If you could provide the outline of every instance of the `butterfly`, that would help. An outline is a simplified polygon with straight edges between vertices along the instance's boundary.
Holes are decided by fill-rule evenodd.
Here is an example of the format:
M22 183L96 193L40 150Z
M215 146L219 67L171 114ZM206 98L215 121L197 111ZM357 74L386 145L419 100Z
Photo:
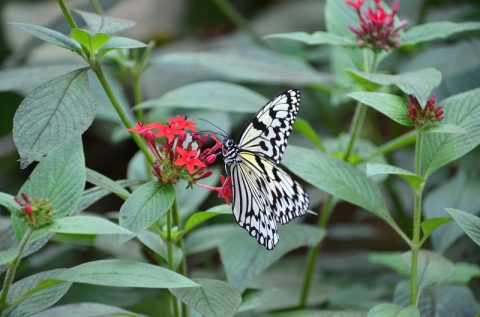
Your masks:
M243 130L238 143L229 137L224 139L222 152L227 174L231 179L231 184L233 193L232 210L238 224L268 250L272 250L277 244L279 240L277 229L277 223L285 224L307 212L309 204L309 197L301 185L282 169L278 166L280 162L299 109L300 99L300 92L294 88L282 93L265 104L251 120Z

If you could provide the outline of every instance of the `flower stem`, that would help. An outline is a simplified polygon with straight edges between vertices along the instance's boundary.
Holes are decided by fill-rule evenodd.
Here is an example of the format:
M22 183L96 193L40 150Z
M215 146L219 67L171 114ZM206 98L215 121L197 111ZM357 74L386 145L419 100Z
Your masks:
M349 159L351 155L356 141L359 133L363 124L367 109L365 105L358 103L355 112L350 131L350 137L346 152L345 153L343 159L344 161L348 162Z
M187 267L186 256L184 250L184 244L183 237L180 237L177 244L180 249L182 254L182 258L180 266L180 272L183 276L187 276ZM176 198L175 200L172 207L173 217L173 222L174 226L180 227L180 220L178 206ZM188 308L186 304L182 302L182 317L188 317Z
M417 304L417 275L418 255L420 248L420 241L421 219L421 210L422 196L423 186L416 190L414 197L414 204L413 227L413 233L411 249L412 254L411 259L410 294L410 302L413 306ZM418 176L422 176L422 155L421 157L423 138L423 132L420 127L417 131L415 150L415 172Z
M16 270L19 264L25 247L33 232L33 228L29 227L28 228L19 244L17 256L8 264L8 267L2 290L0 296L0 315L2 314L7 305L6 304L7 297L9 290L14 278Z
M322 246L322 243L320 243L311 249L308 256L307 265L307 269L305 274L301 293L299 306L302 308L305 307L311 283L316 260ZM333 201L334 195L328 194L325 200L322 210L318 225L320 228L325 229L327 226L334 206Z
M176 271L174 262L173 261L173 243L171 233L173 208L172 208L168 211L167 216L167 258L168 266L171 271ZM171 303L173 307L174 317L179 317L178 305L178 301L175 296L171 293L170 292L171 302Z
M78 27L69 10L64 1L65 0L57 0L59 6L69 25L71 29L77 28Z
M130 128L134 125L132 123L123 110L120 104L114 95L112 90L104 74L100 65L96 64L92 69L94 71L98 78L112 105L116 111L122 122L125 128ZM146 145L139 135L135 133L129 132L132 138L144 155L150 164L153 164L154 160Z

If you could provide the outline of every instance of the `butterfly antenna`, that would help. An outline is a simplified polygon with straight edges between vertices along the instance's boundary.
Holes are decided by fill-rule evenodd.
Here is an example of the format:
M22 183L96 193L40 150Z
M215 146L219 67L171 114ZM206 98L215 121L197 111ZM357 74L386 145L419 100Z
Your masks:
M213 126L220 130L220 131L224 133L222 134L218 133L220 135L225 138L229 138L229 134L227 132L217 125L205 119L201 118L198 119L208 123ZM215 132L211 132L215 134L216 134Z

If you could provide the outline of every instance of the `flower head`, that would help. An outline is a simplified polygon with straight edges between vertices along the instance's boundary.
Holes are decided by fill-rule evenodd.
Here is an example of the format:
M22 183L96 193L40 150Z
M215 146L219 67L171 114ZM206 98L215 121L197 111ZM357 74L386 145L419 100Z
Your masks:
M362 47L366 47L378 52L383 50L385 51L399 46L399 34L401 29L405 28L408 23L406 20L402 20L399 24L395 26L395 17L398 11L399 4L398 0L396 0L393 4L391 13L387 13L381 5L382 0L375 0L375 7L368 7L362 14L361 8L365 2L364 0L356 0L354 1L346 1L346 4L356 9L360 26L349 25L350 30L356 35L358 45Z
M196 131L196 127L195 129L196 123L193 121L187 120L188 116L183 116L177 115L176 118L169 118L168 120L169 124L180 130L188 129L193 132Z
M187 170L190 174L194 174L196 166L201 167L205 167L206 165L205 163L201 161L198 157L198 151L196 150L192 150L188 151L180 147L177 147L176 151L180 154L180 158L176 159L174 163L175 165L180 166L186 166Z
M37 197L33 197L29 198L23 191L20 195L23 201L18 197L14 198L16 202L21 208L21 218L24 218L30 227L35 228L39 228L49 224L53 221L52 216L53 207L49 199Z
M443 120L444 118L443 110L441 105L436 105L436 97L433 93L428 100L424 108L422 108L417 99L417 98L411 95L409 96L409 100L406 105L407 109L407 116L411 119L415 126L419 127L423 125L428 122L433 122Z

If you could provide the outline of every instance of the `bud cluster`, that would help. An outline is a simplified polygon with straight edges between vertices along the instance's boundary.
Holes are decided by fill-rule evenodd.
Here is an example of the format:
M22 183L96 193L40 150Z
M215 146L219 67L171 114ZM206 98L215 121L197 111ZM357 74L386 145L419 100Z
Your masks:
M15 201L21 208L21 218L32 228L37 229L46 225L50 224L53 220L52 215L53 207L51 202L49 199L38 197L33 197L29 198L26 194L22 192L21 195L22 201L19 197L15 197Z
M436 106L436 97L433 93L428 100L424 108L422 109L418 101L414 96L410 95L409 100L406 105L407 109L407 115L417 127L423 126L427 122L431 122L440 121L444 119L443 109L440 105Z

